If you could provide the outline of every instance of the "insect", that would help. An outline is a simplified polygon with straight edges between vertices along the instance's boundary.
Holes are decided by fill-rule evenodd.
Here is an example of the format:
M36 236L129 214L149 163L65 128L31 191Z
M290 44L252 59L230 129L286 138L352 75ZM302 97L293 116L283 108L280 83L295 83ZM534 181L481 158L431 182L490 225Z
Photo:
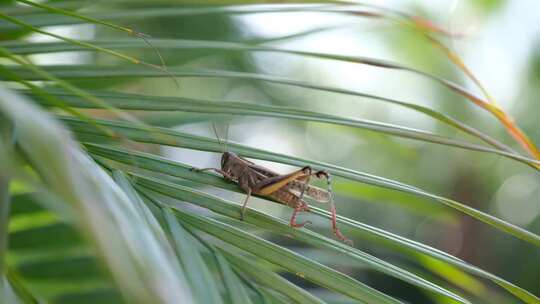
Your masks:
M279 174L265 167L258 165L239 156L234 153L225 151L222 155L221 160L221 168L204 168L202 169L192 168L192 170L200 172L205 171L214 171L220 174L227 180L236 183L245 191L247 195L242 205L240 217L243 220L245 216L245 212L247 204L252 194L268 197L280 203L290 207L294 210L290 219L290 226L298 228L310 223L310 221L297 224L296 219L298 213L303 211L310 212L309 206L303 198L307 196L312 198L319 202L329 203L331 213L332 229L337 238L346 243L351 244L353 243L343 235L337 226L336 219L336 209L333 200L331 185L331 177L326 171L314 171L310 166L306 166L301 169L288 174ZM309 184L311 177L322 179L326 179L328 191ZM214 131L220 145L221 142L214 126Z

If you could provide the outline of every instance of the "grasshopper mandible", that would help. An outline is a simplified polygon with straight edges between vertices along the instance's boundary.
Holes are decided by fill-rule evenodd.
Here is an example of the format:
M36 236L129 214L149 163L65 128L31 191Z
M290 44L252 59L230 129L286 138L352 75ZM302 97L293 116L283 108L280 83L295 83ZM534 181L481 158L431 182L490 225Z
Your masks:
M220 174L227 180L236 183L245 191L247 195L242 205L240 217L243 220L245 216L245 212L248 201L252 194L268 197L278 202L294 209L290 221L290 226L297 228L302 227L311 222L296 223L296 217L299 212L306 211L310 211L309 206L303 199L304 195L312 198L319 202L328 203L330 204L332 227L333 231L337 238L346 243L351 244L353 243L343 235L337 226L336 219L336 209L333 200L331 184L331 175L324 171L313 171L310 166L306 166L301 169L285 175L280 174L258 165L239 156L234 153L225 151L222 155L221 160L221 168L207 168L199 169L193 168L192 170L200 172L205 171L214 171ZM308 183L312 177L321 179L324 178L327 182L327 191L311 185ZM219 143L221 143L214 126L215 132Z

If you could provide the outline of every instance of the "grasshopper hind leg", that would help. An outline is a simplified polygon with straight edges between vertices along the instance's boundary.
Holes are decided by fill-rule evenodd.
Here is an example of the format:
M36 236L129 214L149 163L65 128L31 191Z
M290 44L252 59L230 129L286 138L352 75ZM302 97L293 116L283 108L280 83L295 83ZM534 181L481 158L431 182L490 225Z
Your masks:
M304 208L307 206L301 206L296 208L295 208L291 217L290 222L290 226L294 228L300 228L308 224L312 224L311 220L310 222L309 220L301 223L297 223L296 220L297 213L306 209Z
M349 239L344 236L341 232L337 226L337 222L336 217L337 219L336 213L336 209L334 205L332 203L331 207L332 227L334 233L338 239L347 244L351 246L353 246L353 242Z
M333 198L333 194L331 184L331 178L330 174L324 171L319 171L313 174L318 178L325 178L327 182L327 190L329 194L330 198L330 209L331 215L332 229L337 238L341 241L352 246L353 242L349 239L344 236L341 232L337 226L337 214L335 204Z

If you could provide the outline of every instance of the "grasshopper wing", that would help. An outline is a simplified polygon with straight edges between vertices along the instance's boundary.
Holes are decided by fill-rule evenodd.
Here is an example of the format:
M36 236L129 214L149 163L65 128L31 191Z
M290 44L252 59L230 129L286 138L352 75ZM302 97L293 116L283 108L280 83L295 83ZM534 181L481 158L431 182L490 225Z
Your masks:
M300 195L300 194L305 187L304 195L322 203L330 202L330 196L329 192L323 189L307 184L304 177L299 179L293 180L287 184L287 190L291 192L296 195ZM255 164L249 161L242 158L244 160L249 163L249 168L261 175L270 178L276 177L281 175L269 169Z

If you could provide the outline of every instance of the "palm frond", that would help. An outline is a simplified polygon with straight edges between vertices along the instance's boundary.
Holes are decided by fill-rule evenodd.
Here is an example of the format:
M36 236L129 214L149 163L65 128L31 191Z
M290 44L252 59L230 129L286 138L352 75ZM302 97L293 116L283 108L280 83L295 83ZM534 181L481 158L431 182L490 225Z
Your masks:
M263 1L205 1L205 5L179 1L146 2L141 0L40 2L19 0L20 5L1 6L0 24L0 136L0 299L7 303L335 303L345 302L374 303L463 303L520 301L531 304L540 302L534 292L494 271L425 244L357 218L358 214L339 215L336 223L361 244L350 246L326 236L321 225L330 226L331 213L314 206L307 215L317 223L313 228L291 228L279 213L270 211L271 198L258 196L256 206L249 206L244 222L239 219L241 207L233 197L244 190L214 174L193 171L190 162L172 160L160 154L160 147L181 148L191 152L223 152L223 141L174 128L195 123L213 124L247 116L299 126L315 123L323 128L340 126L355 135L392 141L394 148L383 150L391 162L412 143L448 149L440 154L462 153L469 159L498 157L523 170L540 169L536 146L499 106L462 59L441 41L458 36L423 17L367 3L350 4L339 1L290 1L287 5ZM333 29L332 24L276 37L245 33L238 19L263 15L316 14L388 26L397 31L415 31L426 45L439 47L464 78L442 76L405 63L371 57L274 46L268 44L303 38ZM503 128L528 154L523 156L506 139L472 119L456 118L438 107L373 93L263 72L253 63L251 55L264 53L285 58L313 59L328 64L362 65L401 75L411 74L444 94L470 101L496 117ZM462 198L440 194L438 190L398 181L391 172L372 174L355 166L355 153L340 161L322 161L307 152L296 156L225 139L227 150L248 158L301 167L309 165L338 177L335 182L370 185L377 191L409 195L415 203L421 199L438 207L453 219L471 218L492 234L537 252L540 242L534 226L519 227ZM344 97L365 102L367 109L387 105L425 116L445 129L434 131L411 126L302 108L301 104L317 104L303 97L299 102L283 92L287 87L304 94ZM36 64L34 55L58 55L62 52L88 53L88 62L70 62L62 65ZM161 78L197 84L194 92L187 89L179 96L162 96L161 87L148 89ZM96 38L77 39L53 29L83 24L96 25ZM364 198L341 196L338 186L339 211L358 209ZM210 99L205 91L214 78L226 92ZM182 23L196 22L212 27L211 34L196 30L183 36L190 29ZM24 37L33 32L56 40L30 43ZM422 300L389 287L395 283L423 296ZM235 98L235 89L248 87L259 94ZM162 25L160 38L154 39L141 31L154 28ZM461 80L471 81L483 96L479 97ZM400 138L413 139L402 145ZM383 278L383 285L371 277ZM360 102L348 104L352 110Z

